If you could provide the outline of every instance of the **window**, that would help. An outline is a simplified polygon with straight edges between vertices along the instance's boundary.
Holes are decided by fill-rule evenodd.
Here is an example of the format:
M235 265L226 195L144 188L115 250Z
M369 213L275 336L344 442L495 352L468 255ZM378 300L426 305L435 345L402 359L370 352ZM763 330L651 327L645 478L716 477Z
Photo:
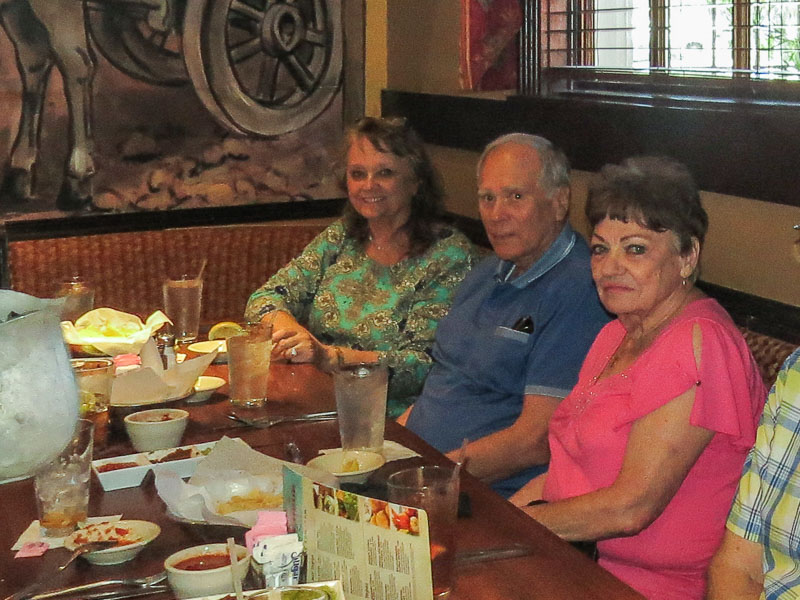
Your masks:
M667 94L676 99L702 96L712 101L729 101L731 97L770 100L800 100L800 0L539 0L525 0L528 26L523 29L522 92L552 94L620 95ZM535 47L539 49L537 60L533 57Z

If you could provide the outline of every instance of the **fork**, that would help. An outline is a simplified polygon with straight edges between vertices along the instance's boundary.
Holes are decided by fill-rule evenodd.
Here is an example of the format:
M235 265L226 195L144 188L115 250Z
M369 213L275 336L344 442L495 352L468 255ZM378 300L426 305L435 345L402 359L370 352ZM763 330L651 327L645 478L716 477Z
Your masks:
M126 586L148 587L165 580L167 576L166 572L162 572L146 577L132 578L110 579L89 583L71 587L57 589L28 597L26 600L44 600L48 599L104 587L117 585Z
M106 549L117 546L118 542L115 540L106 540L102 541L98 541L88 542L77 547L63 564L58 567L58 571L62 571L78 557L89 552Z
M265 417L253 419L246 418L231 412L226 415L229 419L239 422L244 425L260 428L268 428L283 423L328 420L334 419L338 416L336 411L329 411L327 412L322 412L291 416L281 416Z

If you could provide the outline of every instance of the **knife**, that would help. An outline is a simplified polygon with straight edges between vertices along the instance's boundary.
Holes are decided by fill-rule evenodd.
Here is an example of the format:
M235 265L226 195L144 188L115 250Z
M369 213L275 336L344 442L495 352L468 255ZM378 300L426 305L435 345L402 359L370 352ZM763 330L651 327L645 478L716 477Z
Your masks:
M120 600L130 598L140 597L162 593L170 591L169 586L161 585L135 589L119 590L103 592L98 592L90 594L83 594L80 596L81 600Z
M481 562L495 560L500 560L529 555L533 553L533 548L520 544L513 544L515 545L490 548L456 551L454 559L456 566L462 566L469 565Z
M22 589L4 598L4 600L26 600L29 598L41 588L41 584L35 582L26 586Z

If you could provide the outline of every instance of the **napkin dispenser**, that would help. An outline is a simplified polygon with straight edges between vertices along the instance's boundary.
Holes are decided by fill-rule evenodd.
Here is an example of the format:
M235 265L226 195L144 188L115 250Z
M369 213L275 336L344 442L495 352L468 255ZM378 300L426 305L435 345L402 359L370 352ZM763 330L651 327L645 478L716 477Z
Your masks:
M9 290L0 290L0 388L2 392L0 416L0 481L30 475L38 468L54 459L69 441L77 420L79 409L78 390L70 363L70 358L61 333L60 314L63 300L45 300Z

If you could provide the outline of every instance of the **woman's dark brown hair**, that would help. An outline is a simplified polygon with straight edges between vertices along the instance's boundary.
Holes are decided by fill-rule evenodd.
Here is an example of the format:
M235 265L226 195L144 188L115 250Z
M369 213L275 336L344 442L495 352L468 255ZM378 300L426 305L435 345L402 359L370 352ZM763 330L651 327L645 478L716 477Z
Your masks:
M633 221L646 228L657 232L671 231L677 236L679 253L685 254L691 250L693 237L702 245L708 226L708 216L701 203L698 190L690 172L682 163L666 157L643 156L630 158L617 165L605 165L600 172L600 178L590 191L585 211L592 228L605 218L627 222Z
M405 226L410 240L409 256L418 256L426 251L440 235L442 221L442 207L443 189L438 175L425 149L422 139L407 123L405 119L383 119L368 117L359 121L348 130L346 150L357 140L366 138L379 152L390 153L400 158L408 160L418 183L418 189L412 198L410 216ZM342 214L347 233L363 245L368 241L370 233L367 222L348 202Z

